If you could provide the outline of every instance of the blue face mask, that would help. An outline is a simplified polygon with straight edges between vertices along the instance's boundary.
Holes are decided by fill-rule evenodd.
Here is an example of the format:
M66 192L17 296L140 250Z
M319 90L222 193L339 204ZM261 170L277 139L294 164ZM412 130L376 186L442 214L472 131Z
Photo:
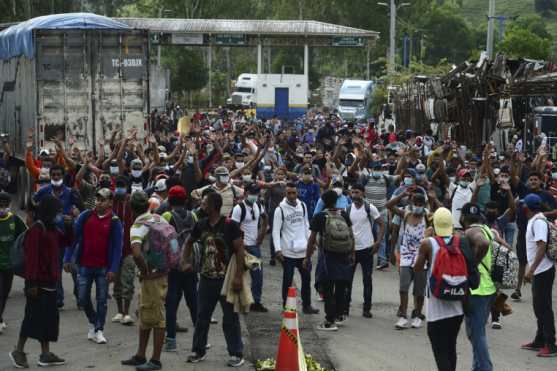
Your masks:
M60 212L59 215L58 213L54 219L54 224L58 225L63 223L64 221L63 216Z
M127 193L127 189L122 187L116 187L115 190L115 195L118 196L122 196L126 194Z
M424 207L422 206L413 206L412 209L413 213L416 214L423 214L424 212Z
M383 174L382 172L374 171L372 173L372 177L376 179L379 179Z
M413 182L413 178L409 177L405 177L404 180L404 184L405 186L409 186L413 185L414 181Z

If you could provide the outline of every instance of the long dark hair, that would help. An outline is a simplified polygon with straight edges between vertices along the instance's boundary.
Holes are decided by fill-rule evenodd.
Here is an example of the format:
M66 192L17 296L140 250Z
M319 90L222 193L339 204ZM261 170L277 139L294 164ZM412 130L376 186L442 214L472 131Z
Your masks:
M55 222L56 217L62 210L62 205L61 201L57 198L51 195L47 195L42 198L38 205L36 209L36 219L42 222L47 228L51 229L56 227Z

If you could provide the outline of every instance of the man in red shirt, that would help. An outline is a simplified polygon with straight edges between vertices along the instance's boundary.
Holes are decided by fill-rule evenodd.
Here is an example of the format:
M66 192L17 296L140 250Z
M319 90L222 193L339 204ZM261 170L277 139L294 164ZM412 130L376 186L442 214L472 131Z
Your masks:
M119 218L112 211L113 195L109 188L102 188L96 193L95 209L85 211L76 219L75 230L76 244L71 248L67 249L64 260L64 268L67 272L71 271L71 262L78 265L78 283L79 301L85 312L90 323L87 338L99 344L103 344L107 342L103 332L107 311L108 285L113 279L120 266L123 242L123 229ZM94 282L96 286L96 296L97 306L95 312L91 300L91 289Z

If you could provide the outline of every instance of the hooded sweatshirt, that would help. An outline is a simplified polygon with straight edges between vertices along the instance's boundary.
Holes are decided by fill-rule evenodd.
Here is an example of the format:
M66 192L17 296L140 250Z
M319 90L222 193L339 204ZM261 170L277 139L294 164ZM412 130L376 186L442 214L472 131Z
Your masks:
M308 211L306 205L298 199L295 207L289 204L285 197L275 210L274 216L272 236L276 252L281 252L284 257L293 258L304 258L306 253L308 239L310 234L309 227Z

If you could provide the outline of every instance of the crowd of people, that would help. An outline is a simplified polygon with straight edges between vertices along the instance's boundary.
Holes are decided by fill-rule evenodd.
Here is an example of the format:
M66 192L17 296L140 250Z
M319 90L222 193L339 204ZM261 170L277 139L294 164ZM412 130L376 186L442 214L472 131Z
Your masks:
M37 187L27 209L25 221L10 209L11 193L0 192L0 332L6 327L2 317L15 273L25 278L26 303L19 339L10 357L16 367L29 367L24 347L28 337L41 342L40 366L65 364L48 346L59 338L59 310L67 304L61 279L63 270L73 277L73 294L88 323L87 339L102 344L109 342L104 332L110 283L118 309L111 322L129 325L139 321L138 351L122 363L144 371L161 369L161 351L176 352L177 311L183 295L193 324L192 354L186 360L195 364L206 359L208 333L217 301L223 310L222 325L230 358L227 364L235 368L245 363L239 314L247 311L268 312L263 300L265 264L282 266L282 302L284 306L296 269L300 276L303 314L319 315L311 300L315 289L324 303L324 319L316 329L337 332L351 314L352 287L356 268L361 266L363 285L363 318L373 317L373 270L396 266L399 272L399 308L393 315L393 327L399 330L426 326L436 364L441 371L457 369L456 340L463 321L473 348L473 370L493 370L485 329L490 318L493 329L502 328L500 316L511 312L501 276L508 280L510 266L499 266L494 251L505 251L518 262L512 299L521 301L523 281L532 282L532 299L537 328L523 348L535 351L539 357L557 356L552 298L555 274L553 222L557 215L557 164L550 159L543 144L531 157L514 146L497 151L491 142L469 148L426 132L396 131L392 125L382 133L372 121L363 123L345 122L335 115L316 111L292 122L273 118L262 122L225 109L210 117L196 112L189 127L179 133L170 125L161 124L143 140L135 130L113 132L109 141L100 141L96 152L66 147L62 140L54 138L55 150L33 148L34 132L28 132L27 167ZM15 271L10 251L22 252L25 265L20 272ZM262 247L268 237L271 259L261 263ZM146 351L152 331L153 351L149 358ZM257 262L254 269L246 269L251 258ZM410 285L414 301L409 313ZM95 285L95 303L90 297ZM139 291L138 304L133 301Z

